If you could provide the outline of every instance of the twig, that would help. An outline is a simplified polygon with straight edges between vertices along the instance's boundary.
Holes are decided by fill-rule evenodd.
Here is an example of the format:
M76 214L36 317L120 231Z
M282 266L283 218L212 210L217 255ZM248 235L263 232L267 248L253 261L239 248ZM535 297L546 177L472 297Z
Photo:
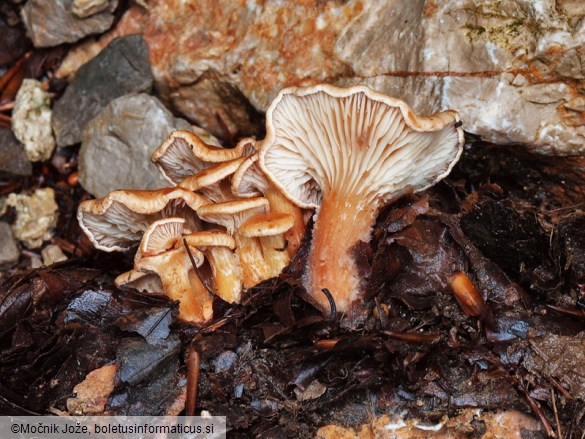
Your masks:
M186 407L186 416L194 416L197 401L198 385L200 370L200 354L192 345L189 349L187 360L187 392L185 405Z
M549 437L555 437L554 431L548 420L542 411L539 404L528 394L526 390L522 390L527 401L533 412L539 419L543 425L546 432Z
M11 110L14 108L14 102L10 102L0 105L0 112Z
M330 309L331 309L329 320L332 321L336 320L337 315L337 311L335 302L333 297L330 292L327 288L323 288L322 291L328 300L330 305Z
M553 386L550 389L551 397L555 419L556 424L557 428L557 435L559 439L562 439L562 434L561 427L558 415L558 413L556 405L556 397Z

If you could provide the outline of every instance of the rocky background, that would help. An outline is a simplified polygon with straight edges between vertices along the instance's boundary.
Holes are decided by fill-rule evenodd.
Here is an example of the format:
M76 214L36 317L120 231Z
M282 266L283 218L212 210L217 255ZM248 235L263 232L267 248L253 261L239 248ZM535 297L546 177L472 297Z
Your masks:
M2 294L15 288L14 275L62 261L97 257L77 228L74 213L79 202L92 196L100 197L118 188L151 189L166 186L149 160L150 154L173 129L190 129L209 140L231 147L243 136L263 137L263 114L280 88L326 82L339 85L362 84L407 101L418 114L428 114L451 107L459 111L469 142L462 164L446 190L454 197L453 206L463 204L468 226L463 227L484 253L511 271L506 273L526 287L534 286L551 302L553 288L573 296L553 303L566 307L577 302L576 328L583 324L582 243L576 235L585 200L583 178L585 142L585 2L578 0L284 0L280 1L246 0L11 0L0 3L0 259ZM236 358L251 355L241 335L214 336L231 346L227 354L209 348L209 360L218 374L229 370ZM259 398L254 409L267 419L289 403ZM493 181L514 194L513 203L491 186L471 201L460 195ZM576 435L585 415L582 408L570 406L564 424ZM517 249L555 253L545 265L539 258L523 260ZM566 228L552 229L529 219L545 215ZM578 353L584 337L565 340L567 352ZM566 374L585 366L585 358L577 356L573 365L563 364ZM363 341L373 353L369 340L352 340L337 353L341 356ZM203 387L208 396L226 383L210 381ZM498 221L511 218L521 225L506 231ZM501 256L497 251L511 239L518 246ZM548 401L539 386L527 400ZM559 254L567 272L550 269ZM252 362L281 364L269 354ZM476 393L471 404L457 402L459 408L481 405ZM510 405L538 414L539 409L517 403ZM475 225L486 218L495 218L485 230ZM68 384L70 389L86 375L79 372ZM508 401L503 397L483 406L495 407ZM60 284L43 277L50 292ZM238 425L242 430L255 423L247 418ZM427 393L441 399L440 389L429 388ZM541 342L554 355L549 337ZM527 263L537 277L525 277ZM515 233L526 233L526 240L510 238ZM32 283L39 276L33 270L27 279ZM2 301L0 324L8 306ZM550 231L554 229L566 234L560 239ZM443 234L444 219L434 236ZM79 279L95 279L83 271ZM103 359L114 355L104 347ZM78 288L74 277L69 289ZM313 366L321 372L325 363ZM552 411L541 415L553 419Z

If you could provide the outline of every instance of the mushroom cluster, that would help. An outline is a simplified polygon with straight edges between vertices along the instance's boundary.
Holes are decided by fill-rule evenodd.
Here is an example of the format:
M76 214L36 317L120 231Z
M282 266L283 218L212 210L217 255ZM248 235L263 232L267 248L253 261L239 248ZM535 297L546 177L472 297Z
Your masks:
M102 199L84 201L79 206L78 219L82 228L96 248L105 251L124 251L137 247L133 269L118 276L115 283L120 287L150 292L164 292L170 299L179 301L179 319L200 325L211 319L214 294L229 303L240 303L242 291L265 280L279 275L298 246L304 230L302 210L283 197L265 178L257 163L258 158L253 139L244 139L233 150L207 144L189 131L174 131L152 155L152 160L171 187L157 190L121 190L112 192Z
M363 281L355 258L362 242L369 242L372 228L380 209L403 195L424 190L447 176L461 155L464 138L457 112L449 110L426 117L416 116L405 102L385 96L362 86L339 88L327 85L282 90L267 111L265 140L242 139L233 150L207 144L188 131L174 131L152 155L152 160L172 187L153 191L115 191L102 199L83 202L77 212L80 225L97 248L107 251L123 251L139 243L133 269L117 278L117 285L149 291L164 291L170 298L180 301L180 319L200 324L212 318L212 302L215 295L230 303L240 303L242 291L279 274L299 247L305 226L303 209L315 209L313 236L303 283L307 298L326 316L336 311L353 321L364 312Z

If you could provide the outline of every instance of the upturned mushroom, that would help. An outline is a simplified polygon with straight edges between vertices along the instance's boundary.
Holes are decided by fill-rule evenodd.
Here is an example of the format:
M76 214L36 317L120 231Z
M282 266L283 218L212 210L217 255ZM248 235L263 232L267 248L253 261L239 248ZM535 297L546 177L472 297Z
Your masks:
M316 209L312 243L306 272L303 281L310 301L326 315L332 312L331 305L323 290L329 289L339 313L345 313L353 321L364 312L363 284L353 254L360 242L369 242L373 225L381 208L401 196L426 189L448 175L460 156L464 140L459 118L455 111L449 110L426 117L416 116L404 101L388 97L363 86L356 86L345 89L325 85L303 88L291 88L282 90L267 111L267 135L260 145L259 162L262 169L275 186L299 207Z
M204 255L196 247L182 241L182 237L191 232L186 226L186 220L182 218L165 218L160 220L153 222L145 233L135 257L134 272L150 274L156 274L160 279L164 292L170 299L179 301L179 318L185 321L198 324L206 323L212 316L213 312L212 308L213 298L199 277L195 269L204 263ZM124 277L119 280L128 280Z
M212 145L205 142L198 136L192 132L181 130L177 130L172 132L167 138L151 155L151 161L156 165L163 177L173 185L177 185L186 178L191 176L214 164L231 160L241 157L245 154L249 155L253 152L250 148L247 143L240 143L236 147L231 149L223 148L217 145Z
M244 198L261 196L262 195L267 198L272 212L282 212L291 215L293 219L293 223L284 234L286 241L287 253L291 257L295 254L299 247L305 230L305 225L302 209L286 198L265 176L258 164L258 154L255 154L243 160L233 175L231 180L232 184L232 191L236 196Z
M88 200L81 203L78 209L77 218L81 227L96 248L107 252L128 250L142 239L143 234L152 222L165 217L179 217L187 219L186 227L192 230L199 230L199 221L195 213L197 209L209 201L202 196L182 188L167 188L156 190L145 191L135 190L121 190L112 192L102 199Z

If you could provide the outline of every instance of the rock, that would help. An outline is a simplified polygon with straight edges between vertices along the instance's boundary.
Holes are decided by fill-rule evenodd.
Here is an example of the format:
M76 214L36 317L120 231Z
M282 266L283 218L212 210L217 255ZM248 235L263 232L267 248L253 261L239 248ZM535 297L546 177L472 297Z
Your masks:
M118 97L134 92L149 91L153 81L148 58L148 50L141 36L137 34L113 40L110 45L94 59L83 66L77 73L74 80L66 90L63 96L56 103L54 107L53 127L57 139L57 143L61 146L71 145L80 142L85 125L103 109L109 102Z
M585 44L585 7L582 1L572 0L496 0L410 1L354 0L335 2L282 0L278 2L223 0L203 0L193 4L176 0L151 0L147 11L137 6L130 7L114 32L119 35L141 29L149 48L157 89L189 119L200 122L215 132L211 117L225 112L221 94L209 95L217 83L234 86L260 111L264 111L282 87L327 82L342 85L362 83L405 100L419 113L426 114L452 107L459 111L466 130L496 143L523 143L537 152L571 154L585 153L585 114L580 103L585 97L585 61L582 48ZM227 117L225 123L231 131L246 118ZM203 107L208 109L208 121L201 116Z
M16 220L12 227L13 233L16 238L29 248L37 248L41 246L44 241L50 239L58 219L58 207L55 201L55 194L53 189L50 188L36 189L32 195L14 194L10 194L7 199L7 204L15 208L16 212Z
M32 175L32 166L24 150L15 137L11 130L7 128L0 128L0 179L8 179L24 177Z
M79 177L82 187L97 197L102 197L115 189L154 189L168 186L168 182L161 177L157 169L150 161L150 155L174 129L189 129L212 141L208 134L194 127L184 120L176 118L154 97L144 94L131 94L114 100L95 118L87 126L84 132L82 145L79 156Z
M55 148L55 141L52 134L51 125L52 113L50 107L50 96L43 88L39 81L32 79L25 79L17 93L12 114L12 129L16 138L23 143L26 154L32 162L48 160L51 156Z
M337 40L334 52L352 67L356 77L343 79L340 84L365 83L383 92L392 94L409 102L417 112L428 114L442 109L453 108L459 111L465 130L495 143L522 143L539 152L569 154L585 153L585 127L581 119L583 113L566 107L582 97L585 75L581 58L581 49L585 43L585 21L576 18L584 16L584 11L572 7L571 2L564 2L565 8L555 9L555 1L527 2L522 0L486 1L479 5L471 0L459 0L451 2L426 2L419 0L407 8L399 2L376 3L374 7L364 9L363 15L352 23ZM402 15L409 24L396 31L397 22L390 19ZM387 46L388 32L394 32L393 41L399 40L401 44ZM404 16L417 8L417 12L409 17ZM375 32L386 37L376 39ZM400 53L411 55L404 58Z
M0 269L4 269L9 268L16 264L19 260L20 252L17 246L11 229L9 224L5 222L0 222Z
M72 11L75 15L81 18L85 18L100 12L104 11L108 6L108 0L74 0L73 2Z
M183 87L171 94L170 98L175 109L206 130L229 143L236 143L233 141L242 137L259 136L262 130L259 123L261 118L243 94L234 86L220 79L213 73L206 74L202 78L192 85Z
M24 30L19 25L12 25L0 14L0 46L2 49L0 52L0 66L6 66L14 62L23 55L30 46L30 41L26 38Z
M35 47L50 47L65 43L75 42L88 35L104 32L110 28L114 20L113 13L117 7L118 0L110 0L107 9L99 13L83 19L76 16L72 11L74 0L55 0L51 1L41 0L28 0L22 10L22 17L29 36L32 40Z
M43 266L48 266L54 264L58 262L66 261L68 259L59 246L51 244L42 249L41 253L43 261Z

